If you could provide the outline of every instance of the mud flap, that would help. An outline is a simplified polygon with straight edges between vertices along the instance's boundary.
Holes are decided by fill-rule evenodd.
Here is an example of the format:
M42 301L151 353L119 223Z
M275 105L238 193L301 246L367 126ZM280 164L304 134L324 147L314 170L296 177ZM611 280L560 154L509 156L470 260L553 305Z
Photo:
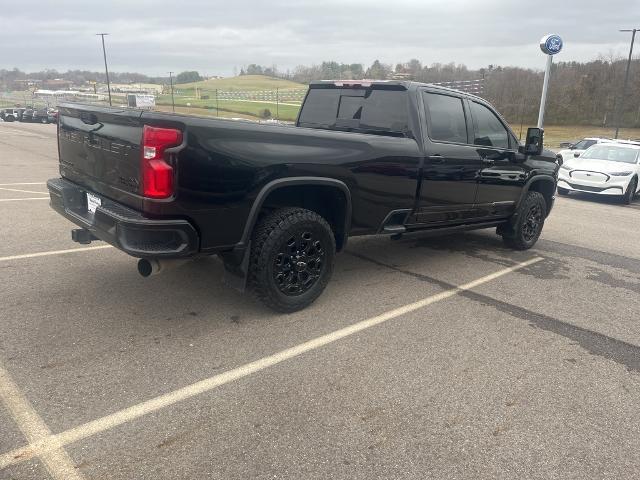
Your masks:
M246 291L248 276L248 271L251 247L251 242L249 242L247 248L242 251L236 251L226 254L220 254L224 265L223 282L224 284L242 293Z

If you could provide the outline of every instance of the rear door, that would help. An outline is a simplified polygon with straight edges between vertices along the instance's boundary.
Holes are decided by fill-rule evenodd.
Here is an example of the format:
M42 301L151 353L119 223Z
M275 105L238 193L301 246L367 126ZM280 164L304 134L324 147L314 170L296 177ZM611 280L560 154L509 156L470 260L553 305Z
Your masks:
M513 134L502 120L490 106L470 98L468 104L473 122L473 140L475 153L482 166L479 173L477 194L475 202L476 215L480 218L497 218L509 216L514 212L516 204L519 199L526 176L524 164L524 156L517 151L518 143Z
M482 162L471 143L471 122L464 97L453 92L425 89L420 92L420 100L423 104L426 121L425 142L426 157L423 166L416 221L420 224L431 225L461 223L474 216L474 204L477 186L477 178L482 167Z
M389 216L392 211L404 211L397 216L403 220L407 212L413 210L415 203L419 169L422 153L417 142L411 133L414 128L409 113L409 93L404 85L380 84L358 81L340 82L311 85L298 119L298 126L343 132L336 135L343 149L343 154L351 160L346 163L357 185L358 193L353 196L353 228L365 231L374 228L379 228L382 222L397 219ZM321 170L327 173L327 166L323 164ZM331 162L337 159L327 158L323 162Z

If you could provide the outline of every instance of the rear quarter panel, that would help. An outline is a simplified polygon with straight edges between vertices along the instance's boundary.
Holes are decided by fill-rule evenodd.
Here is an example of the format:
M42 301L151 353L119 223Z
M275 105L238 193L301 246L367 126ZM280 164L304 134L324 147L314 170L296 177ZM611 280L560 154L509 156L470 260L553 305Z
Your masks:
M307 176L326 177L342 181L350 189L352 200L352 234L374 232L391 209L398 208L409 208L413 207L420 156L418 145L414 139L365 134L338 132L290 126L267 125L241 121L220 120L192 117L169 116L175 121L184 121L186 146L178 153L177 166L178 193L171 207L173 214L192 219L200 230L203 250L217 250L230 247L240 241L246 220L254 201L263 187L272 180L289 177ZM144 113L144 121L162 122L165 115L156 113ZM147 205L151 214L166 214L166 209L161 204Z

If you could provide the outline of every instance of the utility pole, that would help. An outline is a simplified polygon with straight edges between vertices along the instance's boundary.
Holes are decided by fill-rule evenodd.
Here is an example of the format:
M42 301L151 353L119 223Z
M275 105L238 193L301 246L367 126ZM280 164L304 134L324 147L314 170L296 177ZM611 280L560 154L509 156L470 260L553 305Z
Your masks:
M172 110L175 114L175 109L174 94L173 87L172 76L173 72L171 71L169 72L168 72L170 76L170 86L171 92L172 106Z
M616 114L616 122L615 139L618 138L621 120L622 113L622 106L624 103L627 88L634 44L636 32L640 29L633 28L635 29L623 29L619 32L632 32L631 42L628 59L626 67L625 79L623 84L622 95L620 99L617 103Z
M97 36L101 36L102 43L103 53L105 68L106 78L108 91L109 105L112 106L112 101L111 97L110 84L108 69L106 53L104 37L106 35L110 35L107 33L99 33L95 35Z

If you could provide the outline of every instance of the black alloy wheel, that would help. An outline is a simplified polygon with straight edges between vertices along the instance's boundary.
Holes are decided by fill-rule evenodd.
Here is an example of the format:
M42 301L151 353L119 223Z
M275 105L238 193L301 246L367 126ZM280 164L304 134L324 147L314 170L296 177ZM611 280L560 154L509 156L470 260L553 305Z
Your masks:
M265 213L256 226L252 235L248 282L258 299L274 310L287 313L297 311L310 305L323 291L331 278L336 247L334 234L328 222L316 212L296 207L287 207Z
M320 239L309 231L298 231L285 241L281 245L274 261L273 272L274 280L279 289L283 294L291 296L299 295L309 290L320 278L324 265L325 247Z
M530 190L518 210L510 225L501 226L497 231L503 238L505 244L509 247L518 250L526 250L534 246L541 233L543 228L547 210L547 205L544 196L539 192Z
M525 241L529 242L535 238L539 235L541 229L541 225L543 221L543 214L539 204L533 204L529 209L526 215L522 228L522 235Z

